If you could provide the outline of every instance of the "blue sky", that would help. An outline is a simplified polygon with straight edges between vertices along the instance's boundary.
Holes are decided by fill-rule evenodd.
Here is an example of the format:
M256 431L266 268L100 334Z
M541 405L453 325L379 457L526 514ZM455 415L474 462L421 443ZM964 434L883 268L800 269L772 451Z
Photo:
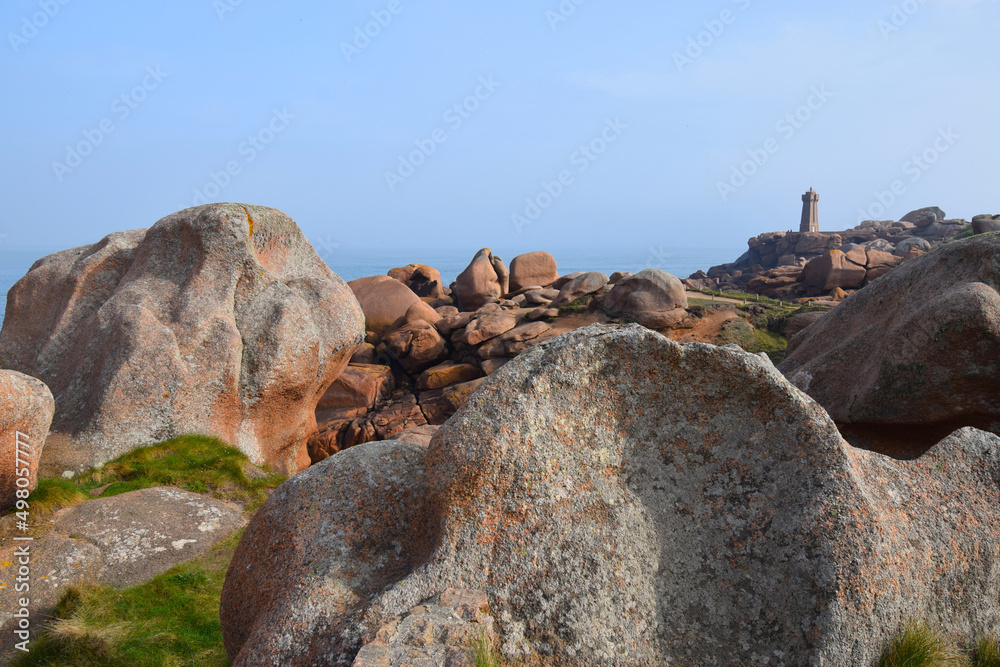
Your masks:
M3 245L67 247L93 242L112 231L148 226L164 215L203 201L238 201L274 206L293 216L312 241L350 250L453 248L470 252L487 245L514 249L738 246L755 233L797 227L803 191L817 188L823 229L849 228L865 217L897 219L914 207L941 205L953 218L998 212L999 6L996 0L813 3L749 0L688 3L558 0L452 3L431 0L313 1L195 0L87 3L82 0L7 0L0 15L3 89Z

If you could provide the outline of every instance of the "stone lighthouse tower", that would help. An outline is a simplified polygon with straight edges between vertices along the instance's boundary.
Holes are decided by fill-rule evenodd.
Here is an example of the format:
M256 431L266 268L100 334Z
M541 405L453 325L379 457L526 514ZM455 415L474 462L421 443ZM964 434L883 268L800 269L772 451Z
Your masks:
M819 196L811 187L809 191L802 196L803 206L800 228L800 232L819 232L818 213L818 204Z

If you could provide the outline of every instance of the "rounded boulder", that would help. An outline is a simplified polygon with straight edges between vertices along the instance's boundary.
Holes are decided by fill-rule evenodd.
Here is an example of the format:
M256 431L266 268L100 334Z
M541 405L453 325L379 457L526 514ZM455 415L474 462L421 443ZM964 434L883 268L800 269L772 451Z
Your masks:
M255 464L267 464L288 475L310 464L305 442L316 427L314 411L318 400L346 365L363 338L363 313L345 282L325 265L293 220L276 209L240 204L214 204L174 212L147 229L112 234L95 244L60 252L39 260L11 290L0 340L10 367L43 380L58 398L51 431L69 439L67 450L81 457L73 466L97 466L135 448L190 432L215 436L242 450Z

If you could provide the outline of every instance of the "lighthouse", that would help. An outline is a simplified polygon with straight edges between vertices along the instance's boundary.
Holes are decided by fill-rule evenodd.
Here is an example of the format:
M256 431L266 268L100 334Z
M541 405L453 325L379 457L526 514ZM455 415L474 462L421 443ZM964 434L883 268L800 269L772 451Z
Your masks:
M800 232L819 232L818 213L818 204L819 196L811 187L810 190L802 196L803 206L800 228Z

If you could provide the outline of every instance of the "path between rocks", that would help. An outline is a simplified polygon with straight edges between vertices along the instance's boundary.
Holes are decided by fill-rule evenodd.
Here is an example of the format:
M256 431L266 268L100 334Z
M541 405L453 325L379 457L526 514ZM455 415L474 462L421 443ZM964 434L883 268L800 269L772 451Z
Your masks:
M701 319L695 328L688 330L677 330L675 336L670 336L671 339L680 343L703 342L710 342L717 339L721 335L725 323L733 319L740 319L739 314L734 310L729 308L708 313Z
M709 300L722 303L729 303L743 305L747 301L717 296L713 298L712 295L705 294L688 290L685 293L687 298L690 299Z

